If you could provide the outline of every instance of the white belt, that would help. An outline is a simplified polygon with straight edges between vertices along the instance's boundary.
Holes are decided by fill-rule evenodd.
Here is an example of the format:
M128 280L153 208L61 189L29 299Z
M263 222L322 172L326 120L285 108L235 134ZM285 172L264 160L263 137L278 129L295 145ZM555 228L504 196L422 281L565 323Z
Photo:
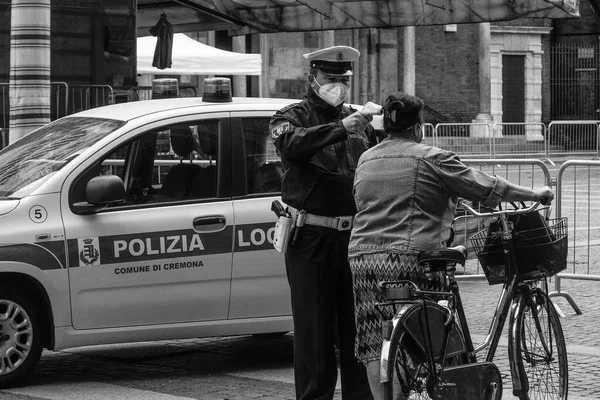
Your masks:
M288 208L293 214L296 219L296 226L300 227L306 224L309 225L319 226L334 229L340 231L344 231L352 229L354 216L345 216L329 217L312 214L303 211L299 211L292 207L288 206Z

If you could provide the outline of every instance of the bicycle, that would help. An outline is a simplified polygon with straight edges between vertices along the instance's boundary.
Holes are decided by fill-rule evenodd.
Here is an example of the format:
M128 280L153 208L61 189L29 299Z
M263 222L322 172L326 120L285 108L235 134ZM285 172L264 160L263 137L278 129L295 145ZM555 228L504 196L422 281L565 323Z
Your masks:
M501 400L502 396L502 376L493 361L508 314L509 358L513 394L521 400L568 399L568 365L565 341L558 314L548 296L545 279L566 268L567 226L565 218L550 221L547 225L554 248L558 242L561 262L555 269L548 270L536 265L520 265L522 249L516 239L521 233L514 232L514 216L538 211L539 202L528 207L480 213L462 201L468 215L454 219L498 217L497 230L490 235L489 229L480 231L470 239L490 284L503 283L503 288L485 341L475 347L470 334L455 275L457 264L465 265L468 250L463 246L422 251L419 255L419 264L425 269L427 277L435 273L443 273L447 287L441 292L420 290L412 281L381 281L378 287L385 301L377 304L377 308L395 306L394 318L383 321L383 342L380 365L381 380L385 399ZM525 250L529 253L543 253L548 251L542 243L539 248ZM487 348L481 362L476 356ZM490 243L499 238L494 249L490 248Z

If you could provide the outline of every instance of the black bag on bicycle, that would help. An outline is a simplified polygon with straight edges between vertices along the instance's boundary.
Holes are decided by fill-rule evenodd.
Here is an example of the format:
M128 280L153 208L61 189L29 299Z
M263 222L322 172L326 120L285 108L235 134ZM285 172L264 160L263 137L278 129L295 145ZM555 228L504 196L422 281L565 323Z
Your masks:
M566 218L552 219L546 219L539 211L525 214L509 215L508 220L513 223L512 241L517 263L515 274L522 280L529 279L539 279L554 275L566 268L566 261L568 245ZM472 244L490 285L503 283L506 277L506 268L504 264L504 253L499 221L493 221L488 228L477 233L470 238Z

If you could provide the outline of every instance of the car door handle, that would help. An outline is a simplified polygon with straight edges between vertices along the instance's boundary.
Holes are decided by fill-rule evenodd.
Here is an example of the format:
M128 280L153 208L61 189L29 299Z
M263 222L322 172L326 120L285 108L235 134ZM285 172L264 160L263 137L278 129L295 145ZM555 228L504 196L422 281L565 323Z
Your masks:
M223 216L212 216L196 217L193 222L193 227L195 231L207 233L208 232L217 232L225 229L226 225L226 218Z

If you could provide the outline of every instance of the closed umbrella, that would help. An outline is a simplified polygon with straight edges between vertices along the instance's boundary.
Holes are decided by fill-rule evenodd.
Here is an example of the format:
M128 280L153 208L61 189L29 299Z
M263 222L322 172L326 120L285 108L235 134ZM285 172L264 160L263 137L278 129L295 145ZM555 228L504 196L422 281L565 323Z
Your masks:
M170 68L172 64L173 31L173 26L167 19L166 15L163 13L156 25L149 29L149 31L153 36L157 37L157 41L154 54L152 65L153 66L159 69L163 69Z

